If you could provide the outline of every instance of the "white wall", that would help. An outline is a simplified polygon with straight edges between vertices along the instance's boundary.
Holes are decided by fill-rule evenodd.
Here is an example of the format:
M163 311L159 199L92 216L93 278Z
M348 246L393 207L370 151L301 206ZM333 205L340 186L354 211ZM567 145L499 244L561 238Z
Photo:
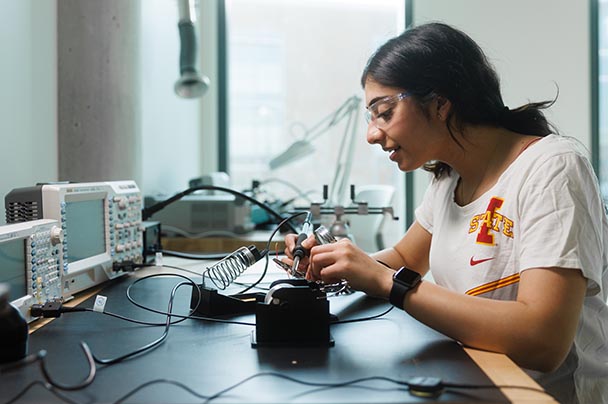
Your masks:
M57 102L56 23L55 0L0 0L0 48L2 52L2 60L0 66L0 223L4 224L4 197L12 188L35 185L36 182L57 180Z
M556 83L559 88L559 96L555 105L547 112L547 116L560 130L562 134L575 137L589 148L591 144L590 97L590 47L589 2L565 0L520 0L500 1L478 0L414 0L414 23L418 24L429 21L442 21L460 28L478 42L493 63L499 74L505 104L512 108L531 101L551 100L556 95ZM424 173L416 173L416 201L419 202L429 177Z

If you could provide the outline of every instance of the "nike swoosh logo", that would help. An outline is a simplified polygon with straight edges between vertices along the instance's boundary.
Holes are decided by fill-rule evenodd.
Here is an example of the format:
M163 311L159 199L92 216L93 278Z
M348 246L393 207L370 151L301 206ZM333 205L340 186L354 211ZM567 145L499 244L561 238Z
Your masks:
M474 266L482 263L494 259L494 257L486 258L478 260L475 260L474 257L471 257L470 260L470 266Z

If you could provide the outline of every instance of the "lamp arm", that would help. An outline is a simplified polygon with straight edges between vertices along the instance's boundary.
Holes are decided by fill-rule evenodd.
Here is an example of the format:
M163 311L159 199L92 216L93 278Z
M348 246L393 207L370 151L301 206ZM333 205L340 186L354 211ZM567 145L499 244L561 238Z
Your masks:
M360 98L356 96L351 96L342 104L338 108L318 122L305 133L304 140L311 141L323 135L326 131L330 129L352 113L353 109L359 105Z
M338 205L343 203L344 195L347 188L353 161L353 156L354 152L358 118L359 118L359 104L360 98L353 97L352 103L347 113L348 119L341 142L339 153L337 159L336 171L332 183L331 194L329 202Z

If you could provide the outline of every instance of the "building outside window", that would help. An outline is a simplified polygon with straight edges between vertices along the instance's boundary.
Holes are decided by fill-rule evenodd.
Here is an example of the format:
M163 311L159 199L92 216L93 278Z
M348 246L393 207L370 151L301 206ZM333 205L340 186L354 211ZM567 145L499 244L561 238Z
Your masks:
M598 70L598 108L599 112L598 117L600 151L599 152L599 173L601 189L604 201L608 202L608 0L599 0L598 15L598 49L599 55L598 59L599 63Z

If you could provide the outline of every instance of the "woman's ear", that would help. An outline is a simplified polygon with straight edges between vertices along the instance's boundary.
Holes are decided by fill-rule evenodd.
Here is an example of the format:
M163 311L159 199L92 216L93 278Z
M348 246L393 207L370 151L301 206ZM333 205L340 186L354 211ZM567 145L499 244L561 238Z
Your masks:
M451 104L450 100L442 96L438 96L435 98L436 104L436 112L437 116L441 121L445 121L448 117L451 110Z

